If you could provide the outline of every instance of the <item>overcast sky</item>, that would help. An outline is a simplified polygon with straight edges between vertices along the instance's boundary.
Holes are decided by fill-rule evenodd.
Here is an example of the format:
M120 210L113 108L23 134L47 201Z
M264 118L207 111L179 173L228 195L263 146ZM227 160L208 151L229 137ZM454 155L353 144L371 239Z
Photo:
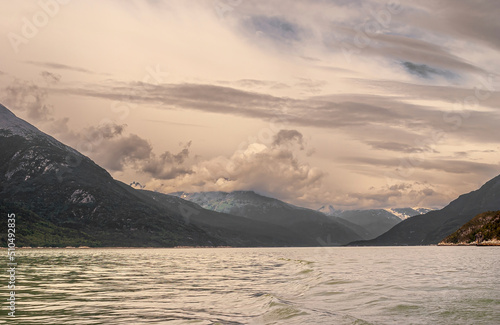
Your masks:
M127 183L138 182L147 189L168 193L176 191L251 190L314 209L328 203L340 209L416 206L441 208L459 195L473 190L500 173L500 36L500 4L496 1L421 0L417 1L280 0L270 1L230 0L105 0L1 1L0 6L0 102L22 118L92 158L116 178Z

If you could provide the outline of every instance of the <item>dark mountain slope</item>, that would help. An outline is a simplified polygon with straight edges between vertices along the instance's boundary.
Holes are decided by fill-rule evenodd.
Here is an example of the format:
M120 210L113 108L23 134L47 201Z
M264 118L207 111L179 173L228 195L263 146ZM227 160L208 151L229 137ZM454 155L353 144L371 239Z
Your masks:
M195 203L180 198L175 196L143 190L142 192L152 198L157 202L169 208L173 208L180 214L184 216L185 222L194 224L213 236L223 238L230 246L317 246L318 244L314 237L294 232L282 226L262 221L254 220L238 216L218 212L205 209Z
M126 185L116 181L104 170L91 160L40 131L31 125L18 118L7 109L0 105L0 190L0 200L21 207L34 213L44 220L58 227L74 229L91 235L93 240L105 246L164 246L187 245L216 245L225 243L212 237L194 225L184 223L182 216L155 203L155 201Z
M155 246L160 247L184 245L279 246L309 246L340 243L332 241L327 243L316 240L333 231L339 231L342 241L361 239L343 224L334 223L322 216L322 223L315 225L313 230L306 222L308 232L296 231L286 226L262 220L246 218L204 209L196 204L175 197L153 192L136 190L129 186L113 179L108 173L91 160L18 118L4 107L0 106L0 200L0 209L9 213L19 213L19 225L22 229L18 243L22 245L49 246L83 245L106 246ZM23 230L32 229L28 234Z
M401 219L393 214L385 210L381 209L374 209L372 210L351 210L343 211L337 214L338 217L344 219L361 226L368 230L370 238L374 238L382 234L397 224L401 222Z
M7 220L9 215L14 215L15 223L15 237L14 242L16 246L23 247L55 247L78 246L98 246L101 244L93 239L90 235L74 229L59 227L48 221L44 220L36 214L17 205L0 200L0 229L7 229ZM8 243L8 233L3 231L0 235L0 246L5 247Z
M295 206L276 199L260 195L252 191L236 191L231 193L221 192L210 192L188 193L180 192L171 194L200 205L204 208L219 212L227 213L253 220L281 226L286 228L290 231L316 240L316 245L320 245L327 241L324 239L328 237L328 243L332 245L339 245L347 243L353 238L361 239L366 237L367 233L365 229L346 220L340 218L327 216L320 212Z
M424 245L437 244L444 238L456 231L464 224L480 213L487 211L500 210L500 175L485 184L478 190L462 195L447 206L440 210L432 211L426 214L410 218L398 224L382 235L372 240L355 242L350 245L370 246L383 245Z
M425 208L402 208L380 209L350 210L337 210L331 205L326 205L317 210L328 216L335 216L360 226L366 230L367 234L364 239L372 239L384 233L403 220L414 216L423 214L433 210Z

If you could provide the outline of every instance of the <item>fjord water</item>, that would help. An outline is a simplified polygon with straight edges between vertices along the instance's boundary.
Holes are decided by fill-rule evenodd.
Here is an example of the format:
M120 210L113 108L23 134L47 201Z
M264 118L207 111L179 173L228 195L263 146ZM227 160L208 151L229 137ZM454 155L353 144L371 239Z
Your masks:
M17 318L9 319L3 316L0 323L21 324L311 324L500 324L500 249L495 247L354 247L350 248L220 248L180 249L32 249L18 250L17 287Z

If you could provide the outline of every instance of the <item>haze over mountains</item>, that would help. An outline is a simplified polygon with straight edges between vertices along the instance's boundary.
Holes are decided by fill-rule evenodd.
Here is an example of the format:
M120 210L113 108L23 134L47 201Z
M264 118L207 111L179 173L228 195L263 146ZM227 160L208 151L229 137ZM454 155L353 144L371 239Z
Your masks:
M201 245L214 245L225 243L208 235L197 227L185 223L181 215L159 206L150 198L111 177L107 171L97 165L87 157L70 148L18 118L6 108L0 105L0 175L0 201L23 211L32 213L53 227L75 230L86 236L91 237L97 244L109 246L146 246Z
M198 204L206 209L227 213L256 220L270 222L281 225L290 224L296 224L296 227L303 226L304 222L323 223L327 220L343 224L355 230L364 239L374 238L401 222L401 218L407 218L430 210L426 209L421 212L410 208L399 209L398 216L390 210L379 209L365 210L336 210L331 206L321 208L316 211L296 206L271 198L260 195L252 191L235 191L230 193L224 192L200 192L194 193L178 192L170 194ZM330 237L339 238L333 232ZM311 230L312 235L318 230ZM301 232L305 229L294 229Z
M374 238L384 233L403 220L432 211L432 209L424 208L403 208L381 209L355 210L337 210L333 208L334 207L330 205L326 207L324 206L317 210L329 216L336 216L349 221L365 228L369 233L369 238Z
M18 118L5 107L0 105L0 178L0 203L24 214L30 214L34 223L44 222L47 227L59 233L75 231L86 243L89 239L97 245L122 246L230 245L237 246L311 246L325 244L318 239L328 235L331 240L328 244L338 245L365 238L364 229L341 219L329 218L321 213L288 205L280 201L268 198L260 198L273 203L269 207L287 208L294 217L288 219L276 213L277 219L266 221L264 217L252 219L211 211L176 197L153 192L137 190L112 178L107 171L101 168L88 158L44 133L28 123ZM307 216L301 213L310 211L313 215ZM61 244L68 242L59 238ZM35 234L41 237L45 234Z
M253 220L282 226L294 232L315 238L317 244L322 243L326 238L330 238L330 245L340 245L349 242L352 237L369 238L369 233L366 229L348 221L337 217L329 217L320 212L292 205L273 198L266 197L258 194L252 191L236 191L231 193L221 192L185 193L183 192L171 193L174 195L198 204L207 209L219 212L227 213Z
M198 226L214 236L219 236L234 246L246 246L250 243L255 242L265 246L308 246L331 245L337 246L351 242L352 238L363 239L366 232L363 228L342 220L332 219L314 211L292 206L275 199L259 196L253 192L233 192L236 196L254 199L257 195L259 200L251 200L256 205L243 207L250 214L242 214L233 209L221 210L204 209L205 205L200 205L195 202L187 201L177 196L148 191L142 191L166 207L178 206L180 213L184 213L190 222ZM332 238L328 243L324 242L323 238ZM183 202L182 206L177 202Z
M70 243L77 245L87 244L99 246L172 246L187 245L218 246L222 245L241 246L297 246L342 245L350 243L357 245L419 245L436 244L478 214L490 210L500 210L500 176L491 180L478 190L461 196L440 211L428 211L422 208L405 208L362 210L336 210L331 206L323 207L317 211L295 206L251 191L187 193L180 192L170 195L136 189L112 178L108 172L80 153L18 118L5 107L0 104L0 211L19 213L25 219L20 234L26 244L61 246ZM2 241L6 238L3 232Z
M417 215L424 214L433 210L434 209L417 207L413 208L398 208L376 209L371 209L361 210L357 209L353 210L342 210L336 209L331 205L326 206L322 206L317 210L327 215L336 216L342 217L342 215L346 215L353 214L350 212L357 211L370 211L374 214L384 214L384 211L392 215L397 216L400 220L404 220Z

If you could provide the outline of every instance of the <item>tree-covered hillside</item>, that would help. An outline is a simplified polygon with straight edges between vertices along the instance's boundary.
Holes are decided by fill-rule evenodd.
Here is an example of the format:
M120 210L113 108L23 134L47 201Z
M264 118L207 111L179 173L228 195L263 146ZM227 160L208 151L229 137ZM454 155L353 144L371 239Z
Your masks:
M478 215L468 222L455 232L444 239L440 244L471 244L475 243L482 244L500 242L500 211L488 211Z

